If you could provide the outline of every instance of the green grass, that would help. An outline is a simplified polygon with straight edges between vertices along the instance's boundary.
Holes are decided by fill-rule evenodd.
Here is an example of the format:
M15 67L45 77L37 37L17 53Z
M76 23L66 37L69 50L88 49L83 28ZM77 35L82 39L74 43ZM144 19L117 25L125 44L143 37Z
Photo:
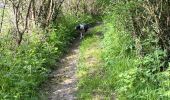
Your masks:
M102 48L102 35L98 35L98 34L101 30L100 31L101 27L100 26L98 27L93 28L95 29L90 30L90 34L92 34L93 35L86 36L81 43L80 48L80 54L79 59L78 70L77 75L80 80L79 79L78 88L79 88L78 93L77 95L79 99L87 100L94 99L92 100L97 100L102 98L103 99L108 99L108 98L111 93L105 86L107 83L104 82L106 81L103 81L105 77L104 76L105 73L103 69L103 63L101 58Z
M80 100L112 100L113 97L119 100L169 100L170 92L169 93L170 88L170 84L169 80L170 72L169 74L170 67L166 71L154 73L152 71L161 66L162 62L161 57L164 57L166 51L163 51L151 44L149 39L154 40L155 42L155 38L146 37L142 38L135 38L131 35L134 31L133 23L131 18L133 14L130 11L136 7L140 2L133 2L125 3L120 1L119 3L110 6L110 11L108 8L106 15L103 19L105 24L101 27L96 27L90 32L94 34L99 31L103 31L104 36L100 36L94 35L87 37L83 40L80 46L80 50L79 65L78 75L80 79L78 86L79 91L77 95ZM146 54L141 56L139 53L141 49L139 46L140 42L143 48L147 50ZM95 60L90 59L93 58L95 58Z
M78 86L79 90L77 95L79 99L88 100L97 100L101 99L108 100L115 98L119 98L121 100L126 100L128 96L124 96L127 94L128 89L132 87L133 83L136 73L137 69L136 68L136 63L137 59L132 49L133 43L130 36L123 31L123 27L119 25L119 30L114 27L113 27L111 23L108 22L104 24L104 25L96 27L90 31L93 35L86 37L82 42L80 46L80 52L78 72L77 74L80 80ZM95 34L102 31L103 35L97 35ZM106 28L107 25L107 30Z

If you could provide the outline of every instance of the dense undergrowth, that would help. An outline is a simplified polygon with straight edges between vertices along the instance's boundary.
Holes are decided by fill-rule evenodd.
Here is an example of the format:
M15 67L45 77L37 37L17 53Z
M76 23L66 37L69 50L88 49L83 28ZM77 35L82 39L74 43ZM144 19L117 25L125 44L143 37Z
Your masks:
M107 82L115 90L118 99L123 100L129 100L133 99L138 100L144 100L167 99L169 98L168 94L169 82L169 74L168 70L163 72L159 72L158 70L155 74L155 71L163 64L161 58L162 60L166 56L166 52L162 50L161 50L159 46L154 44L157 40L157 39L152 32L147 34L149 35L148 36L142 37L136 37L132 34L134 30L133 21L130 10L135 9L137 9L135 7L137 3L132 2L128 3L120 2L107 14L109 15L105 17L105 23L106 29L104 33L104 39L103 41L105 50L104 50L103 54L103 58L105 63L106 75L108 78ZM141 56L141 50L147 54L142 55Z
M30 34L25 34L22 43L19 47L17 47L13 45L14 41L13 40L11 36L10 38L10 33L7 34L2 37L0 43L0 65L1 69L0 76L0 99L6 100L11 99L9 100L30 99L32 100L37 98L38 95L37 90L41 82L43 82L46 78L48 73L52 67L56 67L56 61L59 60L63 53L65 53L69 50L67 48L73 41L77 36L77 35L74 29L75 25L81 21L82 22L88 22L92 18L85 15L78 19L74 16L69 15L65 16L60 16L62 17L59 22L52 24L45 30L36 28L37 29Z
M140 100L148 100L165 99L169 99L169 69L161 71L161 67L169 66L170 65L165 65L167 61L166 59L167 53L165 49L161 49L160 45L157 41L161 38L156 36L156 35L150 26L143 26L143 29L141 33L133 33L137 31L133 17L139 18L140 15L133 15L131 11L135 9L142 9L139 3L146 3L144 2L119 2L107 13L108 15L104 18L105 22L106 29L104 32L104 37L103 41L104 45L103 45L105 49L102 55L105 65L104 69L106 69L106 75L108 79L107 82L112 88L115 92L118 99L123 100L133 100L131 99ZM137 25L141 25L143 23L138 21ZM139 19L143 22L145 20ZM146 31L147 35L144 33ZM140 27L142 26L138 26L138 28Z
M107 7L105 15L103 18L104 23L98 30L104 34L104 38L99 42L97 43L102 44L102 49L98 51L100 51L98 59L102 64L96 65L99 70L92 75L90 73L90 69L94 69L93 68L88 69L85 58L86 54L80 55L80 65L81 68L79 72L83 71L84 67L85 73L89 73L79 82L80 91L79 98L88 99L96 99L96 94L98 99L111 99L114 97L120 100L167 100L170 98L169 89L170 87L169 82L169 71L168 48L164 45L168 45L168 38L163 37L168 33L163 33L160 27L167 29L167 27L163 27L161 23L163 23L167 6L161 9L165 10L164 15L159 15L159 21L152 16L158 16L159 9L155 9L152 5L154 5L159 2L145 1L146 2L140 1L137 2L133 1L117 1ZM87 51L90 46L84 46L92 44L88 41L87 44L83 44L89 39L87 38L81 46L84 47L83 52ZM153 10L154 8L155 10L155 15L150 15L149 10ZM166 1L161 3L166 5ZM159 24L161 26L156 26ZM159 3L157 6L159 7ZM166 40L164 41L160 39ZM82 58L85 60L81 60ZM89 70L85 70L86 68ZM90 38L93 39L93 37Z

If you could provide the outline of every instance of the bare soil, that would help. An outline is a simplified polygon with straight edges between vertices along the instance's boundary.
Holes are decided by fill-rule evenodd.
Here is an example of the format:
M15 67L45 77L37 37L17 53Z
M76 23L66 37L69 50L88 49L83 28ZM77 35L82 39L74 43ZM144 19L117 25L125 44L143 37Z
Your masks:
M47 100L75 100L76 98L75 93L76 95L77 85L76 87L77 81L76 75L77 63L79 51L78 47L80 42L80 40L78 40L74 42L72 47L71 47L69 52L60 60L60 67L52 72L49 76L49 80L48 80L44 83L42 87L43 87L42 91L47 95L42 99ZM48 98L45 98L46 97Z

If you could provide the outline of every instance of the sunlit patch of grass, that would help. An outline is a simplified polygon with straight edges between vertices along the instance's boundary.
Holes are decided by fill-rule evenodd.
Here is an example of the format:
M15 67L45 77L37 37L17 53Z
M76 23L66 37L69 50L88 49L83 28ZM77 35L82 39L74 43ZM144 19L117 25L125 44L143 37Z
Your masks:
M83 76L87 74L93 70L95 70L98 66L99 68L100 63L101 62L99 62L101 49L100 44L97 44L100 42L100 38L99 40L98 36L94 35L92 37L88 37L83 40L80 47L80 54L79 61L79 65L78 70L79 68L78 75L79 77Z
M108 91L103 89L105 83L103 80L103 75L104 73L102 67L103 69L103 65L101 57L102 46L101 41L102 40L101 35L95 34L99 31L100 27L101 26L97 27L96 27L90 30L89 34L92 34L90 35L85 37L81 43L80 48L79 47L80 51L79 57L78 70L77 75L79 79L78 88L78 93L77 95L79 99L92 99L94 100L105 99L103 100L107 99L108 93Z

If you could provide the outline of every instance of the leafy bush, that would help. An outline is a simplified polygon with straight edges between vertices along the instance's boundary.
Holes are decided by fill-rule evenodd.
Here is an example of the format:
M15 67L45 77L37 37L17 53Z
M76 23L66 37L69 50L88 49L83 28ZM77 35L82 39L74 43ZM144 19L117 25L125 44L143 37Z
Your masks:
M127 34L125 29L124 31L123 21L122 23L119 22L121 21L117 19L120 18L116 13L112 13L112 15L109 14L106 18L105 21L105 25L106 29L104 30L104 34L103 45L105 49L103 50L102 57L104 61L105 65L104 69L106 70L105 75L106 73L106 80L105 80L109 87L117 93L116 95L118 95L118 99L119 97L123 97L119 99L122 99L125 97L123 93L126 93L128 90L133 84L133 80L135 79L136 71L136 64L135 60L136 58L133 48L134 44L132 40L132 39L128 33Z
M107 9L106 17L104 17L105 23L105 31L103 43L105 49L103 53L103 59L105 63L106 74L107 80L110 85L115 91L117 94L117 98L125 100L127 99L130 100L134 99L137 100L142 100L169 99L169 68L161 70L162 66L164 69L167 64L168 66L166 58L167 56L167 51L163 49L159 46L158 40L159 40L154 32L151 27L143 27L143 32L144 35L134 36L134 31L139 32L134 29L138 26L134 28L133 15L133 11L138 7L137 5L144 2L139 1L139 2L128 1L130 2L119 1ZM138 20L138 25L142 24L143 20L141 23ZM136 18L140 18L140 15L136 15ZM144 34L146 32L148 34ZM135 33L138 35L139 33Z

